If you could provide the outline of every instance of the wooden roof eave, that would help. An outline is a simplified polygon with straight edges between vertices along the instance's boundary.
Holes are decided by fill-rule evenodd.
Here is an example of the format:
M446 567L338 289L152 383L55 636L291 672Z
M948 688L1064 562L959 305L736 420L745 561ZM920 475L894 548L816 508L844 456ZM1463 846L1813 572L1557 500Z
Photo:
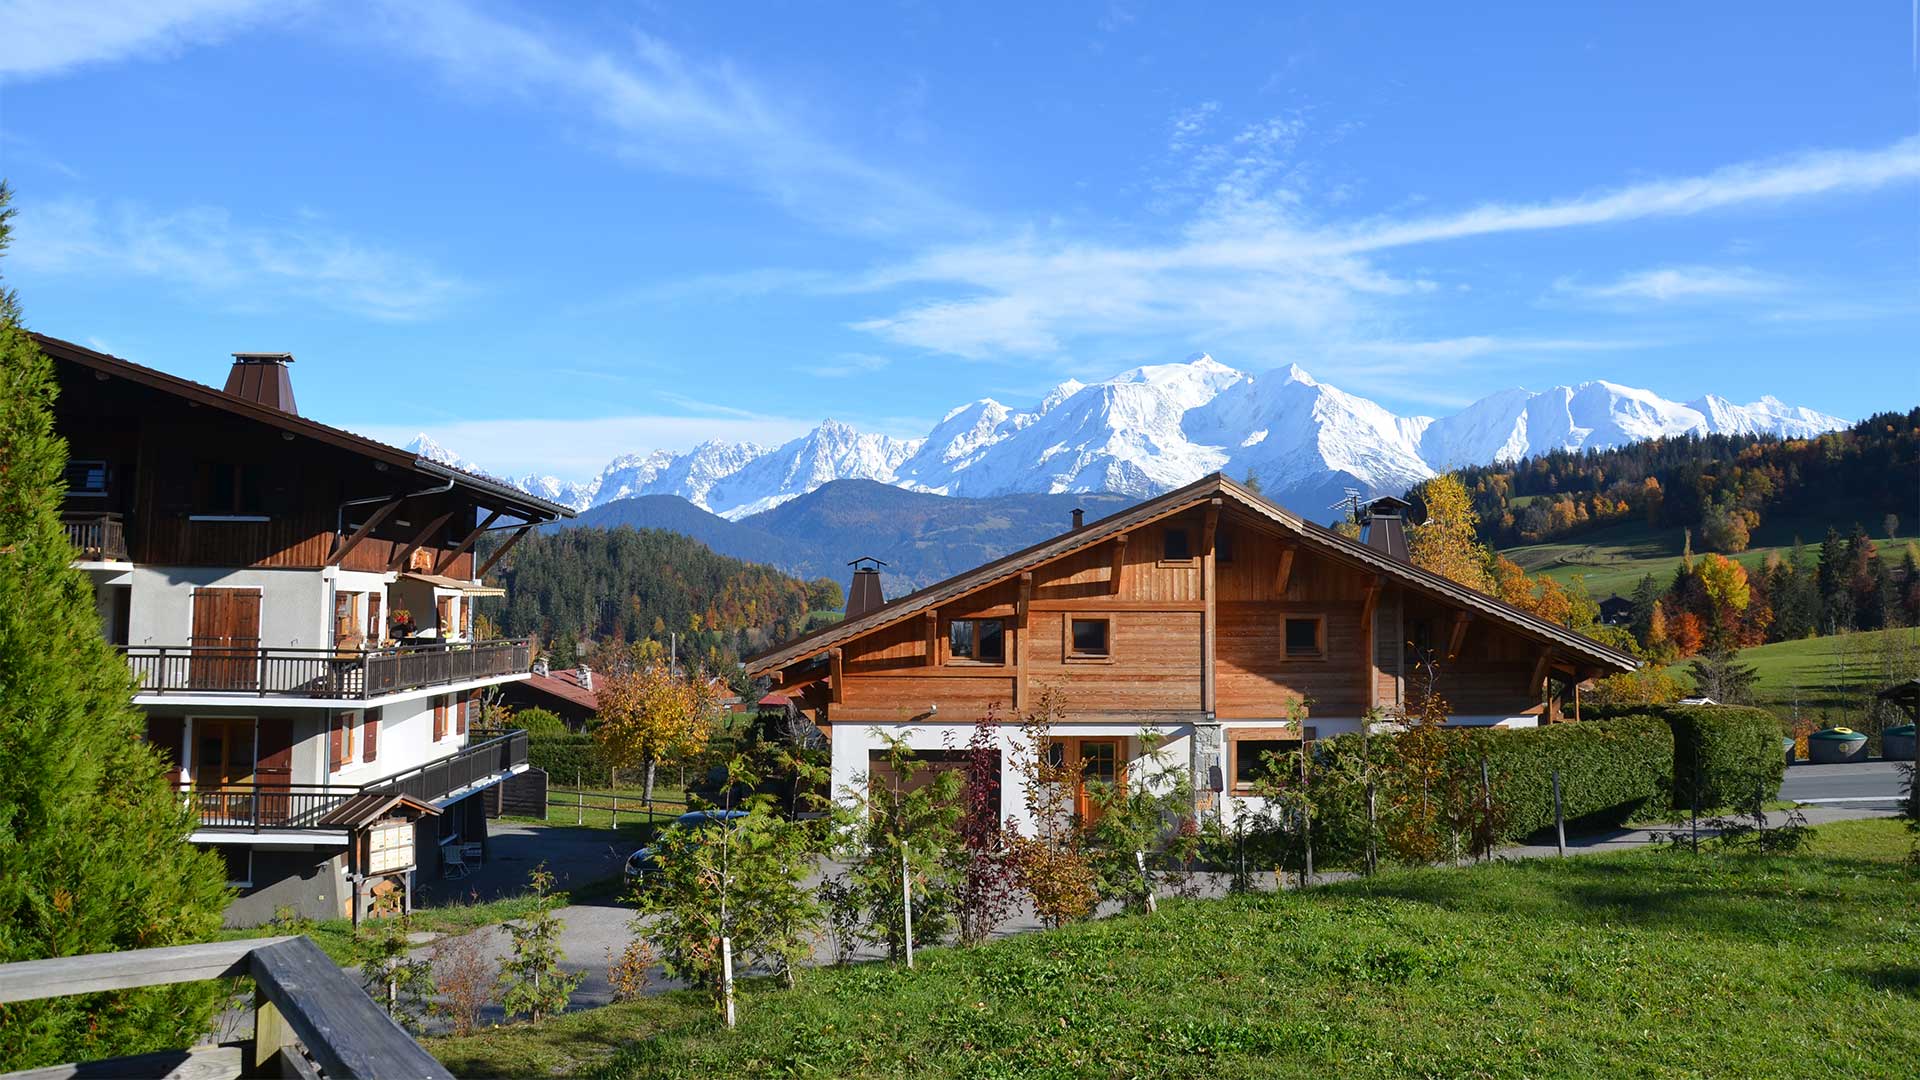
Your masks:
M429 479L453 480L484 506L506 504L506 509L532 523L576 516L572 509L534 496L491 479L434 462L410 451L224 392L219 389L37 332L30 336L48 355L104 374L119 378L332 446L370 459L382 465L401 467Z

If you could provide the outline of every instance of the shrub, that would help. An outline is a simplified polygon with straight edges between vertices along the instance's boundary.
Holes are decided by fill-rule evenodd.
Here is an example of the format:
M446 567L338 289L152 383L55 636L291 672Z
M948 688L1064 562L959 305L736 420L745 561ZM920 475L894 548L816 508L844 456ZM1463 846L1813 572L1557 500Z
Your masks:
M560 901L551 894L555 876L541 864L530 873L530 896L536 903L530 915L504 924L512 943L511 956L503 965L499 979L504 1009L508 1015L525 1012L534 1023L564 1010L583 976L564 972L558 938L565 925L554 913Z
M1746 807L1759 791L1768 799L1778 792L1785 768L1779 719L1765 710L1747 707L1692 707L1672 706L1657 711L1672 729L1674 741L1673 805L1677 808L1691 808L1696 794L1702 810L1733 806Z
M513 711L506 721L506 726L519 728L528 732L529 736L560 736L568 734L568 729L564 720L556 713L548 709L537 707L529 707Z
M610 787L609 765L594 737L586 734L543 735L530 733L528 741L528 759L531 766L545 770L555 786L570 786L577 782L596 787Z

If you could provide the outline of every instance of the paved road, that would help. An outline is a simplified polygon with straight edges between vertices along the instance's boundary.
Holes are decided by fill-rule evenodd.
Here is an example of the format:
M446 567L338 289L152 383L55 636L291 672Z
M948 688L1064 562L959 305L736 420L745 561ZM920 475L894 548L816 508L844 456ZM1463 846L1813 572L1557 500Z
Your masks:
M1795 764L1788 767L1779 796L1785 800L1819 803L1828 800L1838 800L1865 805L1897 804L1902 795L1903 783L1896 762L1876 761L1857 763L1821 765Z

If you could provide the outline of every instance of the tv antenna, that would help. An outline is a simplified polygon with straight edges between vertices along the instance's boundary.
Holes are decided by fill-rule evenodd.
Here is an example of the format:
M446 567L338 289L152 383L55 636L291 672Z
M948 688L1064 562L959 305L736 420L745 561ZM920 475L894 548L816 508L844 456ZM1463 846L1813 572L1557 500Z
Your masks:
M1329 506L1329 509L1344 511L1349 522L1357 523L1360 521L1363 492L1356 488L1348 487L1344 489L1342 498Z

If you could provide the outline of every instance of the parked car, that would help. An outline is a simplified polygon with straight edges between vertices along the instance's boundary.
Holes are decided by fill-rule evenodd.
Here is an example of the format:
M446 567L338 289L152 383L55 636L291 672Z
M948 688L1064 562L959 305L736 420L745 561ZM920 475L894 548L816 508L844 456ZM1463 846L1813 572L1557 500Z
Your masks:
M748 816L748 810L719 810L715 809L690 812L680 815L662 828L673 830L688 830L708 828L742 819ZM630 883L636 883L659 870L658 857L659 844L655 843L634 851L625 862L624 877Z

